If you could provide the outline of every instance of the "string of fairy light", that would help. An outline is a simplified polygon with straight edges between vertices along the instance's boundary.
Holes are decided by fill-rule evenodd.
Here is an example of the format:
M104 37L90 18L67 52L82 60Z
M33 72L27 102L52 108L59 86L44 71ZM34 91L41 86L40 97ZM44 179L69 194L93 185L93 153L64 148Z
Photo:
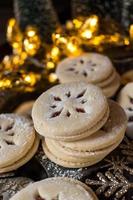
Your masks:
M54 72L55 68L57 64L62 58L66 57L77 56L81 54L85 51L85 47L95 49L101 52L107 45L120 46L126 45L130 45L133 38L133 25L130 26L129 32L128 36L117 31L112 34L106 33L101 33L101 25L99 17L95 15L88 17L81 17L67 22L65 26L58 28L52 35L52 44L50 45L45 44L43 47L46 46L45 53L40 61L42 66L44 66L45 76L47 73L47 78L49 82L54 83L57 78ZM40 80L42 75L36 72L27 72L24 68L25 61L30 57L36 57L40 48L42 48L41 39L39 35L36 27L30 26L26 28L24 33L21 32L17 23L15 19L10 19L7 28L7 41L11 44L13 51L13 55L6 55L3 59L1 63L0 84L0 88L11 88L15 87L22 88L27 88L32 91L37 82ZM20 74L15 76L15 82L12 76L12 72L17 74L18 71Z

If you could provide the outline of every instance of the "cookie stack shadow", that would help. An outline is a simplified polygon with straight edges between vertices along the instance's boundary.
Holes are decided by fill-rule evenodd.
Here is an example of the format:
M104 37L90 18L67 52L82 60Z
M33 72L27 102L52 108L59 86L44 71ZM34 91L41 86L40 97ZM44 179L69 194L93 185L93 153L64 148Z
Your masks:
M107 100L102 91L99 87L89 84L82 82L76 82L72 83L61 84L56 86L50 89L41 95L36 101L33 107L32 116L34 123L35 128L38 133L44 137L42 145L44 152L49 159L59 165L69 168L77 168L90 166L101 161L105 157L118 146L121 142L124 136L126 128L127 122L126 116L124 111L118 104L111 100Z

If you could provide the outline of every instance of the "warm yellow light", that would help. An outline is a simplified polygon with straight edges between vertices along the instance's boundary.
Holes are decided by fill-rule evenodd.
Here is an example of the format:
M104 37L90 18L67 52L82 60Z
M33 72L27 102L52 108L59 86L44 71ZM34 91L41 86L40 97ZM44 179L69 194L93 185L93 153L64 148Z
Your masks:
M53 83L57 81L57 75L55 73L51 73L48 78L49 82Z
M131 25L130 26L129 31L130 37L133 41L133 24Z
M22 41L23 36L19 28L15 19L10 19L12 20L9 20L7 28L7 39L11 44L11 46L14 42L18 42L18 43Z
M118 42L120 38L120 35L119 34L115 34L111 36L110 37L111 42Z
M11 18L9 21L9 26L11 27L15 25L16 21L14 18Z
M4 57L3 62L5 63L9 61L10 57L8 55Z
M24 75L24 81L31 86L34 86L37 80L37 78L35 74L33 73L29 73L28 75Z
M28 47L29 50L32 50L33 49L35 45L33 44L29 44Z
M56 66L55 65L52 61L48 61L46 65L47 67L47 69L52 69Z
M96 26L98 22L98 17L95 15L93 15L93 16L89 18L90 27L91 26Z
M24 46L25 50L27 53L27 54L32 56L35 55L35 54L39 48L40 46L40 40L36 40L35 42L33 37L33 41L31 37L31 39L29 39L28 38L24 40Z
M77 51L78 47L77 49L77 46L70 42L68 42L67 44L67 48L71 53L75 53L73 52Z
M21 58L17 55L16 54L13 58L13 64L15 65L19 65L20 59Z
M124 39L124 43L125 45L129 45L130 43L129 38L125 37Z
M15 47L15 49L20 47L20 43L16 42L15 41L12 45L14 49Z
M3 60L3 64L6 69L11 69L13 67L12 64L12 56L5 56Z
M92 33L94 35L98 31L99 25L98 21L98 17L94 15L91 16L85 20L80 30L81 36L84 38L90 39L92 37Z
M27 51L29 51L33 49L35 45L33 43L29 43L31 42L27 39L25 39L24 42L25 47Z
M106 40L105 39L105 36L104 35L100 35L95 37L93 39L92 37L91 43L96 46L100 45L102 41Z
M82 25L82 21L78 20L79 19L74 19L73 22L75 26L76 29L79 29Z
M28 57L27 56L26 52L22 52L21 55L20 55L23 60L24 60Z
M60 37L57 41L57 42L66 44L67 43L67 39L64 37Z
M56 33L53 33L52 36L53 43L54 42L58 39L60 38L60 34Z
M24 45L27 46L29 45L29 40L27 39L24 40Z
M60 53L59 48L55 46L55 47L52 48L51 52L51 56L54 58L56 58L59 54Z
M2 79L4 80L0 80L0 88L4 88L7 87L7 88L11 87L11 81L8 79Z
M31 78L28 74L26 77L25 75L25 81L30 83L31 82Z
M73 25L72 21L67 21L66 26L67 29L69 30L73 29Z
M28 32L27 30L27 35L28 37L32 37L35 36L36 32L33 30L29 30Z
M92 37L92 33L91 30L85 30L81 33L81 37L85 39L90 39Z

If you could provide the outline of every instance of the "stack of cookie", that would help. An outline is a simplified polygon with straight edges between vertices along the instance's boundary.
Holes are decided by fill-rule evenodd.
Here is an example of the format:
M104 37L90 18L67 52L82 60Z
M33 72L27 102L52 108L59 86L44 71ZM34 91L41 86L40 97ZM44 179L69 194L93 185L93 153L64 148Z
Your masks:
M57 67L56 73L58 78L61 83L65 83L77 81L83 81L87 83L91 83L101 87L101 88L106 96L109 97L113 96L116 92L120 85L120 78L114 67L112 63L108 57L100 54L94 53L86 53L82 55L77 57L71 58L67 58L60 62Z
M36 136L33 124L30 120L25 117L14 114L1 114L0 117L0 173L3 173L15 170L16 169L23 165L31 159L37 150L38 149L39 141L38 137Z
M98 199L95 194L91 189L91 188L79 181L73 179L67 178L49 178L44 180L31 184L19 192L14 196L10 199L13 200L56 200L98 200Z
M76 168L89 166L94 164L100 161L108 154L118 146L122 140L124 136L127 121L125 113L119 105L112 101L108 102L101 89L95 85L89 84L82 82L76 82L72 83L61 84L56 86L50 89L41 95L36 101L33 107L32 114L33 119L35 128L39 134L45 137L42 143L43 148L45 153L49 159L58 164L65 167L72 168Z

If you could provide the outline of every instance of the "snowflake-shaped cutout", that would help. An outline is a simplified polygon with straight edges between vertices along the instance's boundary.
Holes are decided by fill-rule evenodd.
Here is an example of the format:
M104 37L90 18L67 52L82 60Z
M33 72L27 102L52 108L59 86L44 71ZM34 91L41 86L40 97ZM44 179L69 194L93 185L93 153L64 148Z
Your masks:
M74 97L73 98L71 92L69 91L65 93L65 98L62 99L61 97L57 96L54 95L53 98L53 102L51 106L49 107L52 109L52 113L50 117L50 118L54 118L59 116L62 115L66 115L64 116L69 117L71 116L71 112L70 108L72 103L73 103L74 100L75 104L75 109L74 107L75 112L80 113L86 113L86 109L85 111L83 104L84 104L88 101L87 100L84 96L86 91L86 89L84 90L76 96Z
M13 129L14 123L15 122L13 122L9 123L9 124L5 126L4 124L0 126L0 149L5 146L10 145L14 145L15 144L14 141L14 134L15 134Z

